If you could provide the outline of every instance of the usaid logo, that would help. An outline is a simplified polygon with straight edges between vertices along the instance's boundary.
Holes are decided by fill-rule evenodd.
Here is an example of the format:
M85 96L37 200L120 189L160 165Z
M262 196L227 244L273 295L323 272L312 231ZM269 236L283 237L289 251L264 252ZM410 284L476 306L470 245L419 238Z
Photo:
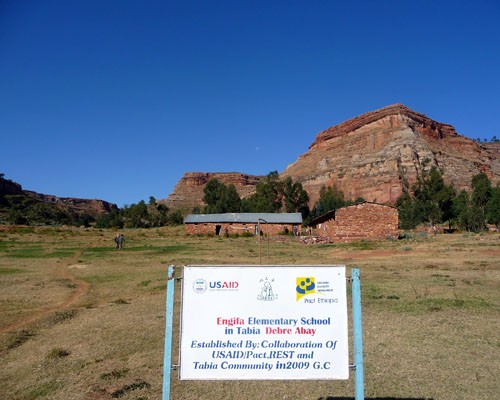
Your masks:
M235 281L212 281L210 282L209 283L209 288L212 290L234 290L238 289L239 285L239 282Z

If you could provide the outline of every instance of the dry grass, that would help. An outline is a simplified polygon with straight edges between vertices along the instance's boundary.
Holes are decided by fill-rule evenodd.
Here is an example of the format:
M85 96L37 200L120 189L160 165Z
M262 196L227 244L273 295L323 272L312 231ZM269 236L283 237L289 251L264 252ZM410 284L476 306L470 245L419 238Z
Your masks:
M166 273L168 264L259 264L261 257L263 264L343 264L361 268L365 363L365 394L367 399L500 399L500 385L497 378L500 367L500 238L499 234L418 236L403 241L344 245L304 245L292 237L270 240L267 258L267 243L263 242L260 250L255 238L233 238L185 237L182 228L125 231L125 250L115 251L112 231L85 229L38 229L0 231L0 399L161 399L162 384ZM171 399L287 399L317 400L353 398L353 378L347 381L227 381L213 382L179 381L173 371ZM174 364L178 349L178 325L174 329ZM175 323L178 324L179 290L176 289Z

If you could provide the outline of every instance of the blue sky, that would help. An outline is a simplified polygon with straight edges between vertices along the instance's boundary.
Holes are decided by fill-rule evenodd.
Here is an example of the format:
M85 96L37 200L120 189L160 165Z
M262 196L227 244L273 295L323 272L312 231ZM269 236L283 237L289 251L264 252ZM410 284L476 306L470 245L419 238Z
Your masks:
M455 1L140 1L117 0L97 1L0 1L0 172L29 190L65 197L98 198L124 206L153 197L164 200L185 172L241 172L258 175L282 171L304 153L320 131L363 113L399 102L438 121L451 124L462 136L485 139L500 138L500 4L497 0Z

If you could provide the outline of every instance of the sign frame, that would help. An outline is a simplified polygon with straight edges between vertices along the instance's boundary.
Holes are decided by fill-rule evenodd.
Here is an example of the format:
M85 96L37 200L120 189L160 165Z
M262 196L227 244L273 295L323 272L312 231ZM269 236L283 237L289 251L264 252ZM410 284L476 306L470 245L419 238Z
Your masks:
M347 308L347 300L345 278L345 266L332 265L314 266L279 266L226 265L222 266L187 266L183 268L181 312L179 380L280 380L285 379L302 380L349 379Z
M354 364L348 367L355 370L354 378L355 380L355 400L364 400L364 381L362 339L361 308L361 298L359 272L358 268L352 268L352 278L344 278L344 289L346 285L345 279L349 280L352 284L352 311L354 343ZM167 314L165 344L164 377L163 396L163 400L170 400L171 361L172 321L171 309L173 309L173 302L169 298L173 299L174 293L174 285L170 285L172 278L169 278L167 293ZM333 265L318 265L296 266L270 265L266 266L258 265L235 265L231 266L225 265L218 266L210 265L187 266L187 267L220 268L243 268L247 269L266 268L291 268L295 270L302 268L344 268L344 276L345 274L345 266ZM182 322L182 310L184 306L184 294L185 288L182 284L183 292L181 304L181 320ZM173 271L174 265L169 268L169 277L173 277ZM305 379L337 379L328 377L322 378L311 377ZM181 337L179 343L182 339L183 331L183 324L181 323ZM211 380L228 380L220 377L216 379L209 378ZM290 377L286 379L303 379L302 375L300 378ZM182 343L179 350L179 356L181 357ZM346 345L348 348L348 336L346 339ZM347 301L345 307L347 316ZM179 378L181 378L181 371L179 371ZM191 377L187 379L199 379ZM185 279L183 269L183 280ZM229 286L224 289L230 289ZM182 368L182 358L180 358L181 362ZM240 380L242 375L240 371ZM258 379L254 377L249 379ZM266 377L261 379L270 379ZM280 377L276 379L284 379Z

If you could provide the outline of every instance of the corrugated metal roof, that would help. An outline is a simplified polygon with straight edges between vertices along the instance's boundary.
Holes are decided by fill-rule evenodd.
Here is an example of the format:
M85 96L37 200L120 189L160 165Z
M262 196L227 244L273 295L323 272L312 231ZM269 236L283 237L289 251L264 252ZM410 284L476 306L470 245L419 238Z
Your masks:
M253 223L257 224L260 220L261 223L271 223L302 224L302 217L301 213L226 213L224 214L189 214L185 217L184 222L186 224L191 223Z

